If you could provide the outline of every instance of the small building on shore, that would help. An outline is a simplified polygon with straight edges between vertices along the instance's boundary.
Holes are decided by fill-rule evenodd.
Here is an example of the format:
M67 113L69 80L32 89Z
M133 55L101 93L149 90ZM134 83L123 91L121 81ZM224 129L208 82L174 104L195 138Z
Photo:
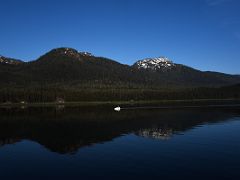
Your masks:
M63 98L58 97L56 100L57 105L58 104L62 104L66 102L65 101Z

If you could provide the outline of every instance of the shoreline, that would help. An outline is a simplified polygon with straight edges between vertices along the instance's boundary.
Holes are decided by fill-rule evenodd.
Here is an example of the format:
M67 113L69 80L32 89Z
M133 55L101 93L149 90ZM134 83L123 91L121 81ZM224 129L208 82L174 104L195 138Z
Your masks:
M240 106L240 99L193 99L189 100L165 100L145 101L147 100L141 101L90 101L70 102L59 103L55 102L51 102L39 103L41 102L35 103L2 103L0 104L0 108L9 107L44 107L65 106L70 106L68 107L75 106L80 106L78 107L85 106L101 106L99 105L108 106L119 106L123 105L130 106L136 106L145 105L145 106L149 105L149 107L152 105L161 107L162 106L178 107L194 107L194 106L198 107L202 107L207 106L207 107L218 106L230 106L228 105L236 106Z

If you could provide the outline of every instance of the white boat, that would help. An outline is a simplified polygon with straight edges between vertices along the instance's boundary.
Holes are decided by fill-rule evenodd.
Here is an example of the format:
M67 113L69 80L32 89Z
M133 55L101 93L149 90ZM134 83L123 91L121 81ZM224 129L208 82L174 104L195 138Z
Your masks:
M118 106L113 109L116 111L120 111L121 110L120 106Z

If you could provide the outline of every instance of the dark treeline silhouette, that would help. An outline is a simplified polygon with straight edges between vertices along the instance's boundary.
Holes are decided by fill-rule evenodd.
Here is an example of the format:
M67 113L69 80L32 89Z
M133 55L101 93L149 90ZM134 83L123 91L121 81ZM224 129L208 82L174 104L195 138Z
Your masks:
M85 88L67 88L54 86L48 87L47 86L23 88L12 88L8 87L0 89L0 103L23 102L55 102L59 99L66 102L89 101L138 101L143 100L147 101L154 100L180 100L203 99L240 99L240 85L234 85L236 86L231 86L216 88L203 88L169 89L165 88L161 89L145 88L147 89L133 88L117 88L111 87L91 88L83 87Z

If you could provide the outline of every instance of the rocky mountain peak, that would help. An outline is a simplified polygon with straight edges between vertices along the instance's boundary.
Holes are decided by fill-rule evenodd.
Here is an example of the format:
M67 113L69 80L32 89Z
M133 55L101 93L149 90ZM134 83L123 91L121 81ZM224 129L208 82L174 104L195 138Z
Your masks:
M136 65L138 69L149 69L153 70L162 69L170 69L176 65L170 60L166 57L158 57L156 58L148 58L141 60L137 61L134 65L135 67Z

